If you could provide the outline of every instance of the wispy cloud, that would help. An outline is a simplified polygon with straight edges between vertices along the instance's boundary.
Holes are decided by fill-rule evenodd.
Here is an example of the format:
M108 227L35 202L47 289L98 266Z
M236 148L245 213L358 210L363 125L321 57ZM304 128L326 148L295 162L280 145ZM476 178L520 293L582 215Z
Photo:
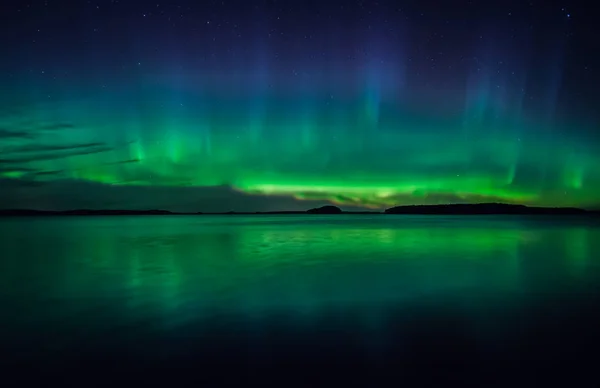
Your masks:
M0 174L3 173L28 173L37 171L37 170L30 168L14 166L10 167L0 167Z
M37 171L31 174L31 175L38 176L48 176L59 175L65 173L65 170L54 170L52 171Z
M141 161L138 159L130 159L128 160L124 160L120 161L103 163L102 165L108 166L109 165L113 165L128 164L137 163Z
M0 140L5 139L30 139L35 138L33 134L27 131L16 130L18 131L1 128L0 129Z
M59 123L55 124L43 125L36 128L38 130L52 131L59 130L70 129L75 128L75 125L67 123Z
M0 164L17 164L33 162L39 161L60 159L70 157L91 154L101 153L115 150L114 148L106 146L102 147L97 147L95 148L78 150L73 152L54 153L39 155L33 155L30 157L23 157L0 159Z
M67 145L45 145L37 144L21 146L15 147L7 150L7 152L14 153L46 152L57 151L72 150L77 149L81 149L105 146L105 143L94 142L92 143L75 144Z

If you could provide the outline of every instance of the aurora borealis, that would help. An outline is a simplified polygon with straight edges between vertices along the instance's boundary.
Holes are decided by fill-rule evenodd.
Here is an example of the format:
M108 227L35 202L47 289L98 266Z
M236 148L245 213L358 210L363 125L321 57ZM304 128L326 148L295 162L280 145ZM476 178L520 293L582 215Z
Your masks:
M318 203L381 209L395 205L468 202L503 202L535 205L597 207L600 203L600 149L597 106L598 58L594 58L593 21L578 4L557 6L533 2L494 2L479 5L457 4L442 7L431 3L349 2L342 5L294 1L177 3L99 1L67 6L65 2L42 1L7 6L1 31L9 40L9 56L0 65L3 90L0 99L0 207L55 209L78 208L156 208L191 211L241 211L303 209Z

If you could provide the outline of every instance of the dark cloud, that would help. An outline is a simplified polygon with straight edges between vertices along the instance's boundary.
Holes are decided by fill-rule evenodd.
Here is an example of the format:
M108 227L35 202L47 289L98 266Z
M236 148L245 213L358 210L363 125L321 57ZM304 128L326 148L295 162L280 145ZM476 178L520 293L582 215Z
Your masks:
M140 159L130 159L129 160L125 160L114 162L110 162L104 163L101 165L114 165L127 164L136 163L140 162Z
M31 175L38 176L49 176L58 175L62 174L66 172L65 170L55 170L51 171L37 171L32 173Z
M107 145L104 143L93 142L95 143L74 144L70 145L28 145L11 148L8 152L15 153L43 152L55 151L59 151L100 147L106 146Z
M2 187L2 190L0 190L0 202L6 201L6 203L13 202L15 200L19 201L22 199L16 198L14 200L10 199L13 195L19 197L17 190L25 188L36 187L42 186L46 184L45 182L36 181L32 180L22 179L0 178L0 187Z
M103 184L78 180L57 180L42 182L14 179L0 179L0 208L28 208L46 210L64 210L81 208L96 209L131 209L135 210L154 209L161 209L173 211L190 212L265 211L290 210L302 210L327 204L327 201L300 201L290 197L250 195L236 190L228 186L195 187L122 186Z
M34 138L34 134L33 136L30 132L24 131L18 131L1 128L0 129L0 140L5 139L30 139Z
M51 160L83 155L99 153L113 151L114 147L102 146L90 149L84 149L73 152L55 153L52 154L36 155L29 157L10 158L4 159L0 159L0 164L18 164L38 161Z
M19 167L16 166L12 167L0 167L0 173L20 173L33 172L37 170L25 167Z
M68 174L77 171L82 171L90 168L94 168L100 166L114 166L123 164L136 163L140 161L136 159L131 160L127 160L114 162L102 163L76 169L64 170L42 170L24 167L14 166L0 167L0 173L23 173L22 179L36 179L46 177L57 177L61 175L65 175L68 176Z
M75 128L75 125L67 123L59 123L55 124L44 125L35 129L42 130L52 131L59 130L70 129Z
M137 163L141 161L138 159L133 159L129 160L125 160L113 162L97 163L99 164L90 165L83 167L71 169L69 171L65 170L43 171L39 171L34 174L36 175L57 175L66 173L70 172L83 171L87 169L96 168L102 166L116 166L126 164Z

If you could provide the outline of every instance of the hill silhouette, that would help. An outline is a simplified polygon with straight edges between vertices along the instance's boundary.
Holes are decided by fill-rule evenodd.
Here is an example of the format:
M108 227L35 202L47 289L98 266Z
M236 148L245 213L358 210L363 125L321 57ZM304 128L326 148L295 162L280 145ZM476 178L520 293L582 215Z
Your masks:
M314 214L340 214L344 212L338 207L330 205L326 205L328 206L324 206L317 208L310 209L305 213Z

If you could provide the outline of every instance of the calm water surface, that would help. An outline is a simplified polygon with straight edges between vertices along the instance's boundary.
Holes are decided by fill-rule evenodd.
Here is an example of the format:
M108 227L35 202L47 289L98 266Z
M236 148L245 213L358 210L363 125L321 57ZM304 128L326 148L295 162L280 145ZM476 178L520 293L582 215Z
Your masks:
M460 375L487 386L501 377L526 375L534 381L557 373L587 382L596 372L598 346L600 271L600 223L590 219L534 217L386 216L151 216L137 217L8 218L0 220L0 300L2 307L0 354L4 371L26 370L66 376L68 370L99 369L105 375L128 373L139 378L177 369L177 377L223 382L248 375L273 378L276 374L286 382L365 378L365 386L381 386L392 377L398 379L450 378Z

